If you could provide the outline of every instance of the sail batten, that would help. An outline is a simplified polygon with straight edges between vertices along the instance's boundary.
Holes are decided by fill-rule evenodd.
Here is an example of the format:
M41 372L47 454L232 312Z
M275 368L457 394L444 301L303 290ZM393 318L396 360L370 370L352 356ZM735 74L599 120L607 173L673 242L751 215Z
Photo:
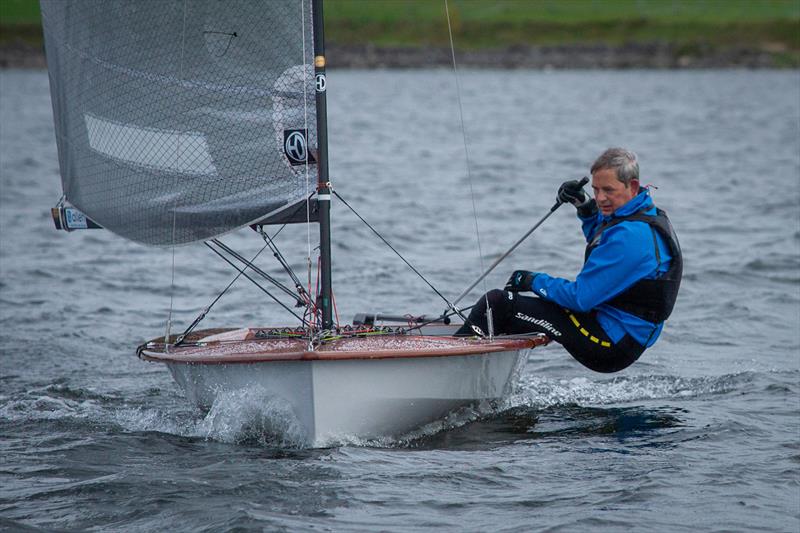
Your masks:
M41 5L63 189L67 200L102 227L134 241L159 247L205 240L292 209L308 197L306 174L316 175L316 110L314 97L312 0L272 0L268 2L201 0L119 0L111 2L87 2L80 0L42 0Z

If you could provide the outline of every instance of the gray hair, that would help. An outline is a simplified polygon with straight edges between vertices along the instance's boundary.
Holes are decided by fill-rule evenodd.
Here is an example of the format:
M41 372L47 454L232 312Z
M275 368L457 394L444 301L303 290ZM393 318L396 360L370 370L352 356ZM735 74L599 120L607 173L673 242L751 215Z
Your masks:
M615 170L619 181L629 186L632 179L639 179L639 167L636 154L623 148L616 147L607 149L603 154L601 154L593 164L590 171L593 175L597 170L611 169Z

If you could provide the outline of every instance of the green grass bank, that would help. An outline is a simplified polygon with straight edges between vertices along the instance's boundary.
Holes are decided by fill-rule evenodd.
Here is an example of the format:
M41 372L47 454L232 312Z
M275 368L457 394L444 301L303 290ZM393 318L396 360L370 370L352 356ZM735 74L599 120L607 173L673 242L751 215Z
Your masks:
M582 53L612 54L622 50L640 50L644 62L655 46L672 59L714 57L723 62L745 55L759 55L767 66L800 67L800 0L447 0L456 48L466 54L466 61L489 50L499 57L511 50L523 55L525 51L572 50ZM429 51L449 47L448 24L444 0L327 0L324 5L331 66L337 66L333 51L344 50L343 56L368 54L389 59L393 52L418 57L421 64L432 58ZM41 49L41 33L38 2L34 0L0 0L0 47Z

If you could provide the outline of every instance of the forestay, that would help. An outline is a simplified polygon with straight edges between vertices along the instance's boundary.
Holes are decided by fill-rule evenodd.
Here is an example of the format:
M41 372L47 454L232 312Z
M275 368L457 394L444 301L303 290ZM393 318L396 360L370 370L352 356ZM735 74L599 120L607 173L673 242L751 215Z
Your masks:
M103 2L75 0L42 0L41 4L63 189L67 200L105 228L134 241L152 245L172 245L204 240L275 214L304 199L316 181L316 127L311 0L272 0L268 2L203 0L146 0Z

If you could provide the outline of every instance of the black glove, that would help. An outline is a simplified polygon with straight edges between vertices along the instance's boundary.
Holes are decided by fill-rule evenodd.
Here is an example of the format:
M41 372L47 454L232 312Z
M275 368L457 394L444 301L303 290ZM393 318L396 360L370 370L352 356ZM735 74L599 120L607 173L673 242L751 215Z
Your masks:
M531 291L534 279L540 273L521 270L516 270L511 275L504 288L507 291L514 292Z
M571 203L577 208L579 216L586 218L591 216L597 213L597 206L595 200L587 196L578 180L567 180L560 187L557 194L557 200L562 203Z
M557 197L558 201L562 203L571 203L575 206L578 207L587 202L587 197L583 189L578 180L568 180L563 183L558 190Z

